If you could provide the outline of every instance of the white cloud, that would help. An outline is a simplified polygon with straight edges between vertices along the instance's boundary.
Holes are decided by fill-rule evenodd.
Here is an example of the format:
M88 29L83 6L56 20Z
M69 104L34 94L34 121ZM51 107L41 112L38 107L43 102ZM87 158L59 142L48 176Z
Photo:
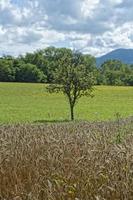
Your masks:
M85 18L88 17L93 17L94 11L97 7L100 1L101 0L92 0L94 1L90 0L84 0L81 7L81 11L83 15Z
M122 0L109 0L112 5L117 5L122 3L124 1Z
M49 45L56 45L60 46L62 45L73 48L82 49L83 52L91 53L95 55L99 55L116 48L122 47L129 48L133 48L133 17L132 13L133 7L133 1L131 0L69 0L22 0L24 1L16 0L0 0L0 47L1 51L0 54L5 53L17 54L24 53L27 51L32 51L38 48L43 48Z

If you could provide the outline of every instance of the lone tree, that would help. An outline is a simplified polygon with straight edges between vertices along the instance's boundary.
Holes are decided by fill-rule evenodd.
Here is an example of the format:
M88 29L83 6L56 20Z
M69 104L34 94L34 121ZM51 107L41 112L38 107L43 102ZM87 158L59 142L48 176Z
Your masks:
M65 52L63 57L61 58L59 66L57 70L55 71L54 76L54 82L47 87L47 91L51 93L58 92L63 92L64 94L67 98L70 106L71 120L74 120L74 107L78 100L80 98L83 96L92 96L93 87L94 83L93 73L88 70L93 66L88 67L85 62L84 57L81 53L77 52L74 52L69 50Z

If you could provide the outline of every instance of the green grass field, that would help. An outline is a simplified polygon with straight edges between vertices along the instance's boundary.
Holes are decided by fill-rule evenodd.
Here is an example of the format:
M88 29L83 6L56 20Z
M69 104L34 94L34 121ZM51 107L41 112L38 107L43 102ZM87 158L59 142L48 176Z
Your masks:
M41 84L12 83L0 83L0 123L7 123L30 122L46 122L69 120L69 106L66 98L61 94L48 94L45 89L45 85ZM133 87L117 87L103 86L99 86L95 88L95 89L93 98L87 97L83 97L75 107L75 116L76 120L94 120L98 121L105 120L111 120L116 118L115 114L119 112L122 117L127 117L133 115Z

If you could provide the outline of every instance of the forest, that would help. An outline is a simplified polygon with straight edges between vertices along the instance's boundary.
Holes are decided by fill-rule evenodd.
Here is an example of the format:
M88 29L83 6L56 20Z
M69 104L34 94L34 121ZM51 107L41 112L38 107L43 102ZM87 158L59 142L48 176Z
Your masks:
M3 55L0 59L0 82L17 82L50 83L54 83L54 73L59 70L62 64L61 61L64 57L64 61L67 58L73 60L77 52L67 48L62 48L48 47L44 49L38 50L32 53L26 53L25 55L21 55L17 57L7 55ZM108 60L99 66L96 65L96 59L94 56L78 52L78 54L82 54L82 65L85 65L88 69L88 73L90 73L93 77L95 85L107 85L128 86L133 86L133 65L124 64L119 60Z

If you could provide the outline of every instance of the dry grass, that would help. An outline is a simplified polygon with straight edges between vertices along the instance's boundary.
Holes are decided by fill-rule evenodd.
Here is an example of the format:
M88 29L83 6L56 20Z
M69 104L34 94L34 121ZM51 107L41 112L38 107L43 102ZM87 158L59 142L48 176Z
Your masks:
M133 200L133 130L132 119L118 123L113 122L107 123L90 123L85 122L79 123L44 125L25 125L3 126L0 127L0 199L3 200L106 200Z

